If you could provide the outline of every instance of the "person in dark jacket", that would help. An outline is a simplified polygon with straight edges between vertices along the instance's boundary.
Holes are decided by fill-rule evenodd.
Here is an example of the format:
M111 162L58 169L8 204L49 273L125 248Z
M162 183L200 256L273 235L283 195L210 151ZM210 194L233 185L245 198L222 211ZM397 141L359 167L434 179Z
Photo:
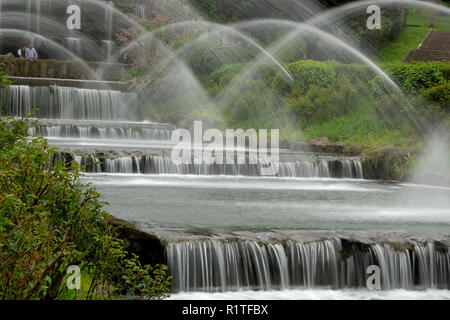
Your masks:
M27 49L25 45L23 46L22 47L18 49L18 58L25 58L26 56L26 49Z

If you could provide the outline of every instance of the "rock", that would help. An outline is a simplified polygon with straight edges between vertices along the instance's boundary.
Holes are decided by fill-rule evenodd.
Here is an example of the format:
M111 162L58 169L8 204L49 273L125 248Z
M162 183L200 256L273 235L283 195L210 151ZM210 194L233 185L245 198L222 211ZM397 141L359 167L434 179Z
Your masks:
M288 140L282 139L284 140L280 140L279 144L279 148L284 149L291 149L291 146Z
M6 71L8 75L13 76L17 74L18 70L17 60L14 56L13 54L9 53L5 55L0 55L0 64L4 64L5 66Z
M115 226L118 227L119 238L123 240L124 249L129 252L138 255L141 263L145 265L146 264L154 265L159 264L165 264L165 245L161 239L137 227L131 223L111 216L110 222Z
M322 152L326 153L343 154L344 152L345 146L342 144L331 144L323 146L322 151Z
M343 151L347 154L351 156L359 156L362 152L362 148L356 145L352 145L354 146L350 146L347 150Z
M408 155L416 153L416 151L408 151L389 145L377 149L362 156L362 162L364 177L369 179L382 180L392 180L401 181L406 178L409 170L408 165Z
M306 142L300 141L298 142L291 142L290 145L290 149L296 151L309 151L309 146Z
M331 144L331 142L328 137L318 137L306 141L307 144L314 145L322 146Z
M319 138L314 138L307 141L306 142L310 150L310 151L315 152L325 153L340 154L344 153L344 148L346 147L342 144L339 144L333 143L326 137L317 137Z

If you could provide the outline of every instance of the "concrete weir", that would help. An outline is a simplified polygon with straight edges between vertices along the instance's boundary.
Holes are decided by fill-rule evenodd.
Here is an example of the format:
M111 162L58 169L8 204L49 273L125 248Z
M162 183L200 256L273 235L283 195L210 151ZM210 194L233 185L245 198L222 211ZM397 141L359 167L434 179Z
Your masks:
M72 87L86 89L107 90L128 91L129 87L128 83L124 82L116 81L105 81L91 80L69 79L47 78L23 77L14 77L14 76L9 78L17 85L38 86L49 86Z
M11 53L4 55L0 55L0 63L4 64L7 73L12 81L17 85L40 86L53 86L72 87L90 89L128 91L129 87L127 83L122 81L128 70L133 66L128 64L96 62L88 62L80 59L66 60L41 59L37 60L15 58Z
M343 288L365 288L366 278L365 271L369 265L381 265L383 274L382 289L419 289L428 288L449 289L450 279L448 275L450 256L448 236L424 234L420 236L400 232L388 233L348 231L331 235L327 232L298 230L279 231L271 233L265 232L266 240L262 241L259 233L206 234L182 232L176 230L154 234L131 223L112 217L112 223L116 226L127 250L138 255L143 264L168 264L173 278L173 288L176 292L201 291L213 292L220 291L234 291L243 288L255 290L287 289L301 287L311 288L325 286L336 289Z

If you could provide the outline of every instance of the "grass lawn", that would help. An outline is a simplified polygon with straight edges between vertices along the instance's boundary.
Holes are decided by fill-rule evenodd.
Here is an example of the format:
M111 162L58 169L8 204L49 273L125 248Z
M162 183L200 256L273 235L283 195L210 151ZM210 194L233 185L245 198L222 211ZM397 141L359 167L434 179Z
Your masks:
M420 27L406 27L397 39L386 44L378 53L377 60L380 63L401 63L403 59L409 51L416 48L430 29L426 10L410 9L407 24L410 25L420 25ZM439 16L435 23L434 30L450 30L450 18L447 16Z

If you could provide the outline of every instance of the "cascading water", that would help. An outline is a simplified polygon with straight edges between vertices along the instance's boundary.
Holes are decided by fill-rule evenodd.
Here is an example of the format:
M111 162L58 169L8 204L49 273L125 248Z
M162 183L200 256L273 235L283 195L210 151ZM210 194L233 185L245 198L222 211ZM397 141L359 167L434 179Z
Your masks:
M82 50L81 39L74 37L67 37L65 40L65 45L68 50L72 53L77 56L81 56L82 52Z
M113 20L113 10L114 4L112 1L108 1L105 10L105 34L107 38L108 42L112 40Z
M393 199L398 189L419 187L392 183L372 182L363 179L363 163L359 157L293 152L280 162L277 177L261 177L262 168L271 163L268 159L261 159L255 164L177 164L169 157L174 127L146 122L130 122L139 120L137 94L108 90L98 90L61 87L34 87L14 85L0 90L0 109L4 114L19 117L25 112L37 108L36 117L47 118L29 129L30 134L48 136L50 144L61 148L53 158L79 163L88 174L81 176L85 181L94 182L111 206L106 208L114 215L134 222L164 239L167 263L173 276L173 290L183 292L201 291L206 292L252 290L290 290L298 288L362 289L366 287L367 266L380 266L383 289L450 289L450 256L448 242L440 243L440 232L448 239L448 208L427 202L430 193L449 198L447 189L418 189L423 197L410 197L411 205L398 204ZM260 69L267 61L288 80L293 80L280 57L289 50L285 44L306 36L302 41L311 42L318 37L326 52L328 42L339 48L339 54L368 66L392 88L399 89L371 60L337 35L325 32L317 21L303 24L292 22L312 18L316 10L304 10L312 7L297 1L270 1L271 7L284 9L276 19L261 19L256 11L249 14L257 20L224 26L194 18L184 22L187 5L164 1L153 5L150 14L148 4L129 7L128 13L142 19L159 18L158 4L168 10L173 26L158 26L154 32L146 33L139 23L131 22L110 3L87 1L83 7L83 29L63 33L55 40L77 56L92 54L93 60L101 59L105 62L128 61L127 51L117 49L138 44L136 60L146 67L137 87L145 116L185 125L178 117L208 114L202 107L235 105L240 90L259 77ZM196 51L210 51L210 57L221 66L244 62L243 66L214 98L202 84L206 73L199 77L184 57L197 56ZM44 30L44 19L41 15L41 2L51 17L51 5L58 12L66 12L66 3L60 8L60 1L25 0L23 11L28 14L23 28L34 33L27 35L30 39ZM287 27L288 33L272 44L257 38L268 27L275 29ZM302 237L283 237L286 230L295 233L307 230L323 230L324 236L306 240ZM237 102L234 112L254 110L248 116L248 126L264 104L252 109L245 108L252 101L244 96L242 106ZM398 241L385 241L384 237L399 229L412 230L407 237L401 234ZM142 37L130 43L119 43L118 39L126 37L131 29ZM273 85L259 91L270 105L273 97ZM174 69L165 73L166 60L159 57L177 57L168 64ZM202 47L195 43L197 34L211 46ZM309 46L305 56L294 58L314 60ZM63 16L50 27L65 25ZM270 118L275 114L262 108L261 113ZM171 109L174 104L186 105L186 109ZM172 30L183 30L171 39ZM189 25L195 29L192 42ZM344 229L349 238L339 237ZM258 232L258 237L247 236L251 232ZM99 17L105 20L94 28ZM279 21L279 16L293 18ZM0 0L0 17L4 2ZM333 50L325 56L333 58ZM423 229L427 236L418 236ZM265 236L272 231L274 238ZM217 43L209 40L217 36ZM147 141L160 141L152 145ZM89 49L90 38L94 45Z
M105 140L110 139L117 140L115 139L132 140L158 140L169 141L171 138L172 131L167 129L149 128L128 128L116 127L104 128L96 126L81 126L65 124L57 125L43 125L41 124L37 126L29 129L29 132L32 136L38 134L48 138L70 138L93 139L103 139Z
M146 7L144 6L137 6L134 11L135 15L138 19L145 19L146 17Z
M106 62L114 62L114 55L116 50L114 41L108 40L103 40L102 43L103 50L104 56Z
M244 164L240 165L236 164L183 164L173 162L170 158L158 156L134 156L120 157L111 159L107 157L104 158L100 157L82 156L77 162L86 166L86 172L95 173L126 173L130 174L135 173L158 174L195 175L221 175L244 176L259 176L263 175L263 168L268 162L260 162L257 164ZM279 162L280 168L278 175L280 177L324 178L338 178L361 179L363 178L362 168L360 160L356 158L350 159L339 159L333 158L327 160L323 159L305 160L298 160L294 162ZM77 159L74 154L59 153L58 158ZM99 166L90 166L90 162L99 162L104 164Z
M54 86L55 87L34 87L14 85L1 89L2 102L1 100L2 110L6 115L20 117L25 112L38 108L36 116L43 118L58 119L112 120L135 120L137 116L136 106L137 95L133 93L124 93L119 91L86 89Z
M379 265L382 271L382 289L415 289L431 288L446 289L450 288L450 250L442 251L432 243L411 242L408 247L397 249L388 244L350 244L335 238L328 240L309 242L300 242L289 240L278 243L263 243L247 240L196 240L170 243L167 248L168 263L173 277L173 288L177 291L206 291L259 290L305 288L361 288L366 286L366 268L371 265Z

